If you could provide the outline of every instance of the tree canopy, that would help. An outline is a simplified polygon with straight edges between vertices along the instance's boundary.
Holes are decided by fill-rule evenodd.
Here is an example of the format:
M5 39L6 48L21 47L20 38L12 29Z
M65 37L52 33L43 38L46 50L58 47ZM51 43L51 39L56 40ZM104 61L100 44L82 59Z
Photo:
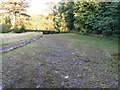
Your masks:
M4 2L0 3L0 10L4 10L5 12L1 14L7 13L12 16L11 19L12 28L15 28L16 23L16 19L19 15L28 16L28 17L30 16L25 13L27 11L26 8L29 7L29 3L26 2L26 0L11 0Z
M119 25L119 21L118 21L120 17L119 12L119 7L120 3L118 2L68 2L62 1L54 8L56 12L55 14L54 12L55 17L54 20L56 28L62 31L63 30L73 31L77 31L81 33L82 34L87 34L91 33L96 34L101 34L111 36L120 37Z

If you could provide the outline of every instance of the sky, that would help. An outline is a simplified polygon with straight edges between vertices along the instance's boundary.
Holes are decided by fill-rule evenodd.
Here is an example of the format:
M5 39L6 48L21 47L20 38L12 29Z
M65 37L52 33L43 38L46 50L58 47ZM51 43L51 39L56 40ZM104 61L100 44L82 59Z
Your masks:
M58 3L60 0L31 0L30 3L30 7L28 9L28 14L36 14L34 15L38 14L36 15L41 14L47 15L50 11L51 10L45 10L50 6L45 3L52 2Z
M26 0L30 2L30 6L27 10L29 11L27 12L28 14L39 15L41 14L48 15L50 11L46 10L48 7L49 6L45 4L49 2L53 2L57 3L61 1L62 0ZM5 1L9 1L7 0L0 0L0 2L3 1L4 2ZM71 1L73 0L69 0ZM81 0L77 0L79 1ZM0 12L2 12L1 10ZM115 1L116 1L117 0L115 0Z
M62 0L27 0L30 2L30 6L27 10L28 15L29 14L38 15L42 14L47 15L52 11L49 10L45 10L50 6L45 3L52 2L53 2L57 3ZM0 2L3 1L4 2L5 1L9 1L7 0L0 0Z

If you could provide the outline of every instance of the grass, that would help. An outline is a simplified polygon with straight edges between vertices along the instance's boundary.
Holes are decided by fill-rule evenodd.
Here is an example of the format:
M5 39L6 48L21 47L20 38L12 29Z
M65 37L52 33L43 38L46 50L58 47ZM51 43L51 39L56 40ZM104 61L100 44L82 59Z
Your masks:
M84 43L88 44L86 43L90 44L88 43L93 42L95 47L95 48L99 48L104 52L107 54L118 53L120 52L118 52L118 48L119 44L118 46L119 41L115 40L111 40L106 38L101 38L90 36L81 35L73 34L60 34L65 38L78 39L84 41L83 45ZM79 44L77 44L78 46L76 47L80 47Z
M1 45L0 46L3 47L15 44L21 42L23 40L20 40L15 42L9 43L1 43Z
M3 84L5 83L7 88L8 87L17 87L36 88L37 86L50 88L53 87L80 87L89 88L94 86L95 87L101 87L110 88L117 87L118 77L118 63L119 63L117 59L112 57L113 53L118 53L118 41L103 38L99 38L90 36L85 36L74 34L61 34L53 35L55 34L51 35L45 35L40 39L36 41L24 46L9 52L5 53L2 54L3 72L4 72L3 77ZM21 79L22 77L22 80L18 80L20 75ZM65 79L66 76L69 76L69 78Z
M24 41L32 38L35 37L39 35L39 33L31 33L30 34L29 33L27 34L27 33L22 33L22 34L15 34L15 33L12 33L12 34L10 33L10 34L6 33L0 35L4 35L2 36L2 40L1 41L2 41L2 43L0 43L0 49L1 47L9 46L9 45L12 45L21 42L21 41ZM16 36L16 37L13 37L13 36ZM9 36L9 37L6 37ZM22 35L23 34L23 36ZM24 35L24 34L26 34ZM21 36L20 35L21 35Z

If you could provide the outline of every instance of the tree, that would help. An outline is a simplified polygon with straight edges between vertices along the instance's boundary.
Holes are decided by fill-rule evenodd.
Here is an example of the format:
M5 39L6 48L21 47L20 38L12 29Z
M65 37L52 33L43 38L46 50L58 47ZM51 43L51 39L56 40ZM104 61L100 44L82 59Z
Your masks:
M6 14L7 13L11 15L12 15L12 21L11 19L12 28L14 28L16 24L16 17L20 15L26 16L29 17L31 17L25 13L27 11L26 8L29 7L28 1L27 3L26 0L10 0L5 2L0 3L0 10L4 10Z
M72 2L65 3L63 0L62 2L61 2L57 5L54 7L54 17L55 15L54 20L56 31L57 29L60 33L60 31L65 32L67 32L73 29L73 24L74 20L73 15L74 17L73 12L73 7L74 3Z
M102 34L106 36L109 36L120 37L120 32L119 27L120 29L119 20L120 16L119 11L120 2L65 2L65 0L61 1L56 7L58 7L59 8L55 8L55 16L54 21L56 26L55 28L60 30L64 29L65 30L74 30L80 33L81 34L87 34L91 33L96 34Z

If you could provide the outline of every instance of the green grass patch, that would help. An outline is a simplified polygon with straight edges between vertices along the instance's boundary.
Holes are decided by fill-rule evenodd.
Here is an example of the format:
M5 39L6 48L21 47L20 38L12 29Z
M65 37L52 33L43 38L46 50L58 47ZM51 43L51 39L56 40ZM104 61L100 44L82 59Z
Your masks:
M12 36L10 38L7 38L7 35L13 35L14 36L14 35L17 35L13 33L13 34L10 33L10 34L5 33L5 34L2 34L2 35L5 35L5 37L2 37L2 39L3 41L0 43L0 49L1 47L9 46L9 45L12 45L32 38L38 36L40 33L34 33L33 34L31 33L32 34L24 35L24 36L17 36L13 38ZM11 42L4 42L5 39ZM16 39L15 41L13 39L15 38ZM25 33L22 33L25 34ZM17 38L17 39L16 38ZM11 41L12 40L12 41Z
M3 47L15 44L20 42L24 40L19 40L21 41L18 41L10 43L1 43L2 48Z
M62 37L76 40L81 40L85 42L82 44L89 44L89 42L94 42L94 44L92 44L96 47L94 48L100 48L103 52L112 54L113 53L119 53L118 50L119 44L118 46L119 41L115 40L111 40L107 38L101 38L90 36L81 35L75 34L59 34L63 36ZM77 43L78 47L80 47L79 44L78 45Z

